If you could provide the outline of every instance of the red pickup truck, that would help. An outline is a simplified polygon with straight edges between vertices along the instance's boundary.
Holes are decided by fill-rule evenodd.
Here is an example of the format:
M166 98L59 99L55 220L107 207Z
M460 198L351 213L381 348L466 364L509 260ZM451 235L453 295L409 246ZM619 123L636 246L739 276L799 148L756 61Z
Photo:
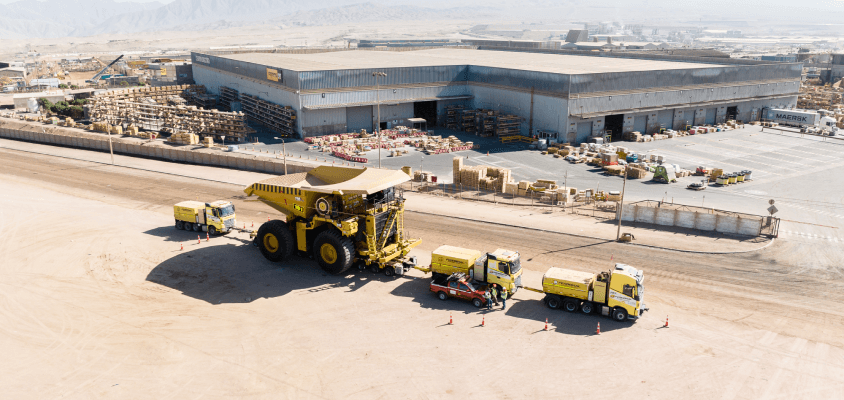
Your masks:
M431 280L430 288L431 292L435 293L439 299L446 300L450 297L454 297L471 301L473 305L479 308L487 304L484 295L487 289L486 285L481 285L470 283L463 279L457 279L446 276L440 276Z

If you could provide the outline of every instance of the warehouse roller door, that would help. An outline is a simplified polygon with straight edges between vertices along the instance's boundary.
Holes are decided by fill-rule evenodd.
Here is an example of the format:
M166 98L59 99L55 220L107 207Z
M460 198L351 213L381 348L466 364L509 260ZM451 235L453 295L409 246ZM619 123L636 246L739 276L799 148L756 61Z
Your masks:
M712 108L706 110L705 124L708 125L715 125L717 108Z
M633 130L636 131L641 132L639 133L644 134L646 133L647 121L647 115L642 115L638 116L635 116L634 121L634 125Z
M366 129L368 133L371 132L373 127L373 119L372 106L363 106L359 107L350 107L346 108L346 120L347 130L350 132L358 132L362 129Z
M662 110L658 112L658 124L663 128L668 129L672 129L673 125L674 111L672 110Z
M592 122L582 122L577 124L577 138L578 142L587 141L591 135L592 131Z

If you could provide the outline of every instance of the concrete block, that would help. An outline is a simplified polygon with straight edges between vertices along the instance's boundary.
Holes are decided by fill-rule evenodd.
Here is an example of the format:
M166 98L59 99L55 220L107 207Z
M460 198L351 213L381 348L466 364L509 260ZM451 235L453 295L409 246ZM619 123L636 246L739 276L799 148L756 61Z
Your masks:
M656 208L655 222L656 224L666 226L673 226L675 218L675 211L671 209L665 208Z
M716 226L716 231L722 233L726 233L733 234L737 233L738 229L738 218L736 217L721 215L717 215Z
M628 205L623 207L622 214L622 221L635 221L637 205Z
M752 236L758 236L761 234L762 222L762 218L738 218L738 228L737 233L741 235Z
M700 213L696 213L695 225L695 229L706 231L714 231L716 227L716 214Z
M684 228L688 228L693 229L695 226L695 212L682 210L675 210L675 226Z
M637 209L636 222L648 223L652 224L655 223L656 209L652 207L638 207Z

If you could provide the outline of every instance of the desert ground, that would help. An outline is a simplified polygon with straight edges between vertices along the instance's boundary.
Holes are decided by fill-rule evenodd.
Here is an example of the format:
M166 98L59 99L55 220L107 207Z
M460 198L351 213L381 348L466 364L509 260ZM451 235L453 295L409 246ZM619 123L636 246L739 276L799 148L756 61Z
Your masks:
M247 200L241 189L262 175L117 156L116 163L140 166L147 170L104 165L107 154L73 150L73 158L86 157L94 162L54 156L72 151L37 145L44 154L11 149L1 141L0 218L2 229L0 275L0 347L4 354L0 375L5 398L410 398L641 398L750 399L839 398L844 396L841 246L798 238L779 239L765 249L737 254L690 254L496 224L413 212L424 197L409 197L405 226L424 241L414 252L423 264L430 260L430 251L442 244L490 250L500 247L522 252L526 286L537 286L549 265L596 272L620 261L644 269L648 313L635 322L619 323L594 315L571 314L546 308L539 294L520 290L506 309L480 310L459 300L439 301L428 290L428 278L419 270L397 279L358 271L342 276L328 276L311 260L299 257L277 265L262 258L245 233L237 232L207 240L173 227L172 204L187 199L231 199L236 205L240 226L282 217L262 203ZM195 177L212 176L229 184L156 172L175 169Z

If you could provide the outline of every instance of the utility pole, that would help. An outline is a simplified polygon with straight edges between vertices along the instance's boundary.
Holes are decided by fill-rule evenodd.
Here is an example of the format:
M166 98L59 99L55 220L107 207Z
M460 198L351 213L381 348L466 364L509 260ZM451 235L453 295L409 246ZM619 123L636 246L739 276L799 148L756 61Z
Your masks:
M288 173L286 159L286 151L285 142L283 138L281 138L283 147L282 153L283 151L283 156L284 174L287 175Z
M624 173L624 177L623 190L622 190L620 206L619 205L618 221L617 236L616 241L620 240L620 233L621 223L623 215L623 208L625 191L626 187L627 177L627 168L625 167Z
M378 143L378 159L379 157L378 167L380 170L381 166L381 154L382 140L380 126L380 94L379 77L387 77L386 73L382 72L373 72L372 74L375 78L376 84L376 96L377 118L377 126L376 124Z

